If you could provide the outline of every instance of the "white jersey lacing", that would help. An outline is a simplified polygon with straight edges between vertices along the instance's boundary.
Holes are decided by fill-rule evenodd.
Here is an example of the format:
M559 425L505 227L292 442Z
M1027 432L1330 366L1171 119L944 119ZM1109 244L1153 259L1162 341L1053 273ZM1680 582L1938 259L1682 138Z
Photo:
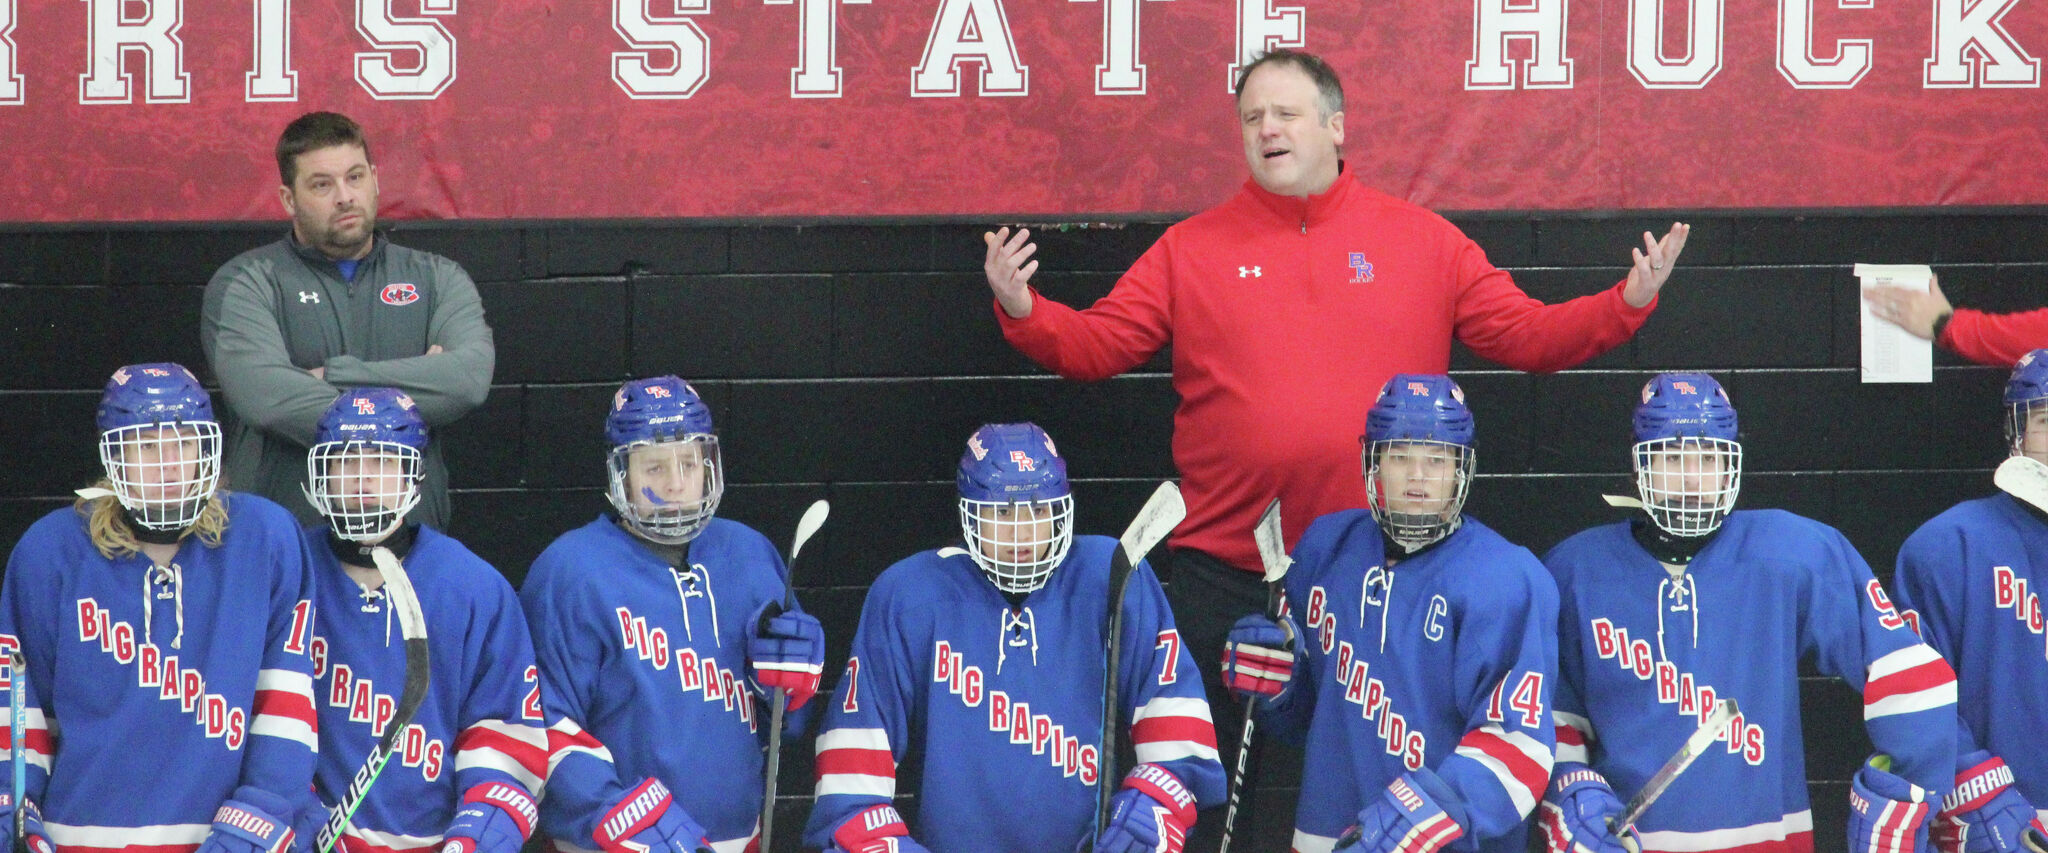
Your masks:
M1379 605L1381 612L1381 619L1379 643L1379 651L1385 653L1388 621L1388 613L1394 577L1393 569L1374 566L1365 572L1361 582L1361 591L1359 613L1359 627L1362 631L1365 627L1365 609L1368 604ZM1376 598L1373 589L1376 584L1380 586L1379 594Z
M688 597L704 597L711 611L714 644L722 648L722 639L719 632L715 595L712 591L708 571L700 564L694 564L687 569L671 567L685 623L686 638L694 642Z
M1699 601L1694 578L1681 567L1671 577L1660 582L1658 594L1659 599L1657 636L1659 660L1669 661L1664 644L1665 631L1664 618L1666 612L1689 611L1691 616L1691 642L1694 649L1698 649L1698 627L1700 622ZM1664 603L1667 596L1670 600L1669 604Z
M1035 627L1035 616L1029 607L1023 607L1021 611L1005 609L1002 613L997 647L999 654L997 674L1002 673L1002 667L1007 657L1007 648L1028 646L1031 652L1033 666L1036 667L1038 646ZM1028 642L1025 635L1028 630L1029 635Z
M182 603L182 568L174 561L170 566L152 565L150 569L145 571L143 578L143 593L145 636L145 643L153 643L153 600L159 598L169 598L174 600L177 626L177 631L171 644L172 649L180 648L184 626ZM165 586L164 592L156 592L157 585Z

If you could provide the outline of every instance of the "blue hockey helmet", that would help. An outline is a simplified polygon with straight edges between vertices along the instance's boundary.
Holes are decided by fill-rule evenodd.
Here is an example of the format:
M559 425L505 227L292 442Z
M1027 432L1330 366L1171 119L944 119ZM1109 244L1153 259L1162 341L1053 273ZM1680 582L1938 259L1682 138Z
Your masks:
M1475 436L1474 419L1466 405L1462 388L1446 374L1397 374L1385 384L1367 415L1364 441L1428 441L1472 447Z
M1475 421L1456 382L1444 374L1398 374L1386 382L1368 413L1362 442L1362 469L1366 480L1369 509L1388 538L1412 553L1451 535L1462 524L1462 512L1476 464Z
M1633 464L1640 500L1653 522L1673 536L1696 537L1713 533L1732 511L1740 488L1742 457L1736 410L1724 389L1712 376L1702 373L1668 373L1656 375L1644 385L1633 418Z
M1049 436L1034 423L984 424L969 437L956 478L962 534L972 558L999 589L1011 593L1028 593L1041 588L1071 548L1073 503L1065 463Z
M2048 349L2036 349L2024 355L2017 361L2005 388L2004 402L2007 409L2006 434L2012 455L2027 455L2048 464Z
M116 370L107 383L96 413L99 456L115 495L133 523L156 532L180 532L196 522L217 488L220 470L221 434L208 394L189 370L173 362L127 365Z
M1707 438L1738 441L1738 421L1735 409L1722 386L1710 375L1703 373L1664 373L1653 377L1644 387L1633 418L1634 440L1640 442L1662 439L1691 438Z
M609 499L625 524L637 534L653 542L672 545L687 542L699 534L715 514L724 486L719 446L708 407L690 385L674 375L628 381L616 391L606 421L606 436L612 446L608 459Z
M413 400L400 390L389 388L345 389L318 421L314 446L308 451L306 497L328 520L337 538L373 544L391 535L420 500L419 485L423 477L423 451L428 441L428 429Z

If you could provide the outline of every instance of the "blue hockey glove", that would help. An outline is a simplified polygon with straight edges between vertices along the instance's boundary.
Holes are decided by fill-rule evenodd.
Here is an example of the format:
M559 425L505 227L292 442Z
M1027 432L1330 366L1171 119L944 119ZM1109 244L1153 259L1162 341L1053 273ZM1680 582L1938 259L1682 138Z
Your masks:
M1222 674L1225 685L1236 695L1252 694L1267 700L1275 700L1285 692L1293 676L1295 637L1291 623L1283 619L1277 624L1262 614L1250 614L1238 620L1227 635L1222 660Z
M1867 761L1852 778L1848 822L1849 849L1855 853L1915 853L1926 848L1928 837L1928 819L1931 808L1926 790L1889 772L1891 764L1890 757L1879 753Z
M787 691L790 711L800 708L818 691L821 679L825 642L822 625L817 618L799 610L782 611L778 603L770 602L758 609L749 624L756 625L756 634L748 639L747 654L756 683L766 690L781 688Z
M1933 841L1941 853L2012 853L2023 850L2023 836L2028 827L2045 833L2034 807L2012 788L2013 774L2001 759L1982 749L1959 757L1954 789L1944 800L1931 830Z
M648 778L623 794L606 808L593 833L593 838L601 849L610 853L698 853L711 850L705 831L680 807L675 805L668 790L658 779Z
M288 802L276 794L253 786L243 785L236 789L229 800L223 803L217 811L209 834L196 853L282 853L293 848L296 838L289 820L292 810Z
M824 853L931 853L928 849L908 836L907 827L896 808L886 804L871 807L856 814L841 824L832 837L832 841Z
M30 850L36 853L54 853L54 849L46 834L39 810L31 800L26 805L26 814L24 818L25 840ZM0 827L4 827L7 832L12 832L15 810L10 792L0 792Z
M1465 809L1452 790L1433 772L1425 768L1405 773L1394 781L1381 796L1370 801L1359 812L1357 825L1340 837L1334 849L1363 853L1433 853L1464 835Z
M1135 767L1125 779L1121 790L1113 797L1109 819L1093 848L1096 853L1181 853L1188 831L1195 818L1195 801L1178 777L1161 765L1146 762Z
M1618 836L1610 823L1621 815L1624 806L1602 775L1585 764L1577 762L1557 762L1551 782L1539 807L1541 824L1549 853L1640 853L1640 839L1632 829Z
M460 807L445 834L440 853L517 853L531 833L537 819L535 803L526 791L505 782L487 782L472 787L464 796Z

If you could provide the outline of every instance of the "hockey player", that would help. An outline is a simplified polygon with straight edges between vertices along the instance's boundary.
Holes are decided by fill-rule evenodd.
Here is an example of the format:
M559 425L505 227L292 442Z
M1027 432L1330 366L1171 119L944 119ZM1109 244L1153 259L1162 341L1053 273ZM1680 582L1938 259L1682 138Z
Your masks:
M551 729L552 770L541 810L543 828L558 850L740 852L756 841L761 806L769 690L785 688L790 710L801 708L819 687L824 641L821 623L801 610L781 611L786 584L781 556L767 538L738 522L714 517L725 483L719 443L707 408L694 389L673 375L628 382L615 394L607 421L609 496L617 517L601 517L556 539L534 563L520 592L538 654ZM803 724L792 715L784 725L799 732Z
M1305 763L1292 848L1299 853L1327 853L1332 850L1419 853L1441 850L1520 852L1529 815L1551 770L1553 738L1549 705L1555 668L1557 592L1536 557L1462 512L1475 467L1474 422L1460 387L1446 375L1398 374L1387 382L1367 414L1362 457L1369 509L1334 512L1315 520L1295 548L1285 583L1288 616L1281 626L1256 613L1239 621L1228 636L1223 679L1234 690L1261 696L1256 712L1264 730L1304 747Z
M1955 681L1947 665L1913 633L1851 543L1830 526L1780 510L1734 510L1743 472L1736 411L1722 387L1706 373L1656 375L1643 388L1633 421L1633 469L1643 514L1576 534L1545 555L1561 594L1557 768L1542 805L1541 823L1552 853L1634 847L1638 838L1617 838L1607 823L1679 747L1721 698L1737 700L1741 713L1635 824L1643 851L1808 853L1813 847L1801 729L1799 680L1802 658L1862 692L1864 726L1879 752L1851 777L1849 849L1863 853L1910 853L1925 844L1928 809L1949 787L1954 758Z
M843 853L931 851L1030 853L1180 851L1197 808L1219 802L1225 788L1202 682L1176 630L1159 582L1143 561L1130 574L1123 609L1118 707L1139 763L1118 781L1114 752L1102 751L1108 576L1116 539L1073 535L1073 502L1064 460L1044 431L1030 423L983 425L970 436L957 473L962 545L921 552L887 568L869 591L845 675L837 686L817 748L817 799L806 830L805 845ZM897 768L912 750L923 756L916 836L894 807ZM1118 785L1107 826L1094 830L1100 784Z
M2018 850L2026 827L2041 828L2036 809L2048 803L2048 754L2040 748L2041 732L2048 728L2048 665L2042 654L2043 617L2036 589L2048 579L2048 518L2032 506L2003 493L1963 502L1929 521L1907 539L1898 556L1896 582L1901 605L1927 641L1954 666L1963 701L1959 701L1954 790L1943 803L1932 833L1944 853L2005 853ZM2004 392L2009 453L2048 462L2048 350L2034 350L2019 359Z
M348 824L336 847L360 853L401 853L439 848L445 853L515 853L531 833L548 755L538 678L528 629L511 587L497 571L454 539L408 518L418 504L427 427L410 397L394 388L345 389L316 424L316 437L307 459L307 498L329 524L305 528L317 597L313 654L321 747L316 788L328 808L339 805L358 768L391 723L407 677L405 644L397 633L375 551L403 563L428 625L430 688L394 754Z
M164 853L264 853L304 843L291 829L313 777L316 745L311 689L311 592L304 546L290 513L260 497L217 491L222 439L209 397L189 371L173 362L129 365L114 371L98 407L99 453L106 479L80 492L75 506L49 513L30 528L11 554L0 595L0 645L20 649L27 662L27 829L40 850L139 848ZM11 803L0 814L11 828Z

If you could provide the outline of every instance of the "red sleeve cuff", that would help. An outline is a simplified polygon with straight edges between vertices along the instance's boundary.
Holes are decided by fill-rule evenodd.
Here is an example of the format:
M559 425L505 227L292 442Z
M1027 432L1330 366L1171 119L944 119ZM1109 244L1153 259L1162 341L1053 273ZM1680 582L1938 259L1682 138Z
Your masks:
M1657 307L1661 298L1661 290L1653 296L1651 302L1640 308L1630 305L1625 296L1628 278L1624 277L1611 291L1618 313L1634 325L1639 326Z

